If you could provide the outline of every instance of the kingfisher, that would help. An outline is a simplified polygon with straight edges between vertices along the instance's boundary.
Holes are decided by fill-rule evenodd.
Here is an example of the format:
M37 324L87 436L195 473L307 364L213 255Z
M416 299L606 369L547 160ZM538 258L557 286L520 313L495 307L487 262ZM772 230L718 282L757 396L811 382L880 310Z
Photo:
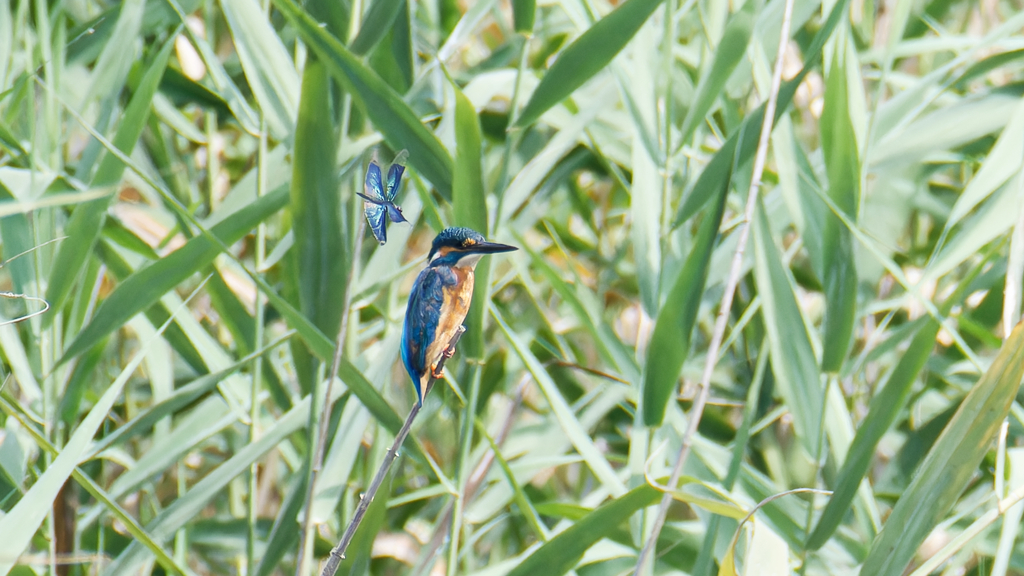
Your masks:
M428 265L417 277L409 297L401 344L401 355L405 366L414 383L420 407L431 378L440 378L443 374L436 369L441 356L450 357L455 351L448 348L451 340L461 327L469 309L474 289L474 270L481 257L488 254L516 251L517 247L487 241L480 233L466 227L449 227L436 236L428 256Z

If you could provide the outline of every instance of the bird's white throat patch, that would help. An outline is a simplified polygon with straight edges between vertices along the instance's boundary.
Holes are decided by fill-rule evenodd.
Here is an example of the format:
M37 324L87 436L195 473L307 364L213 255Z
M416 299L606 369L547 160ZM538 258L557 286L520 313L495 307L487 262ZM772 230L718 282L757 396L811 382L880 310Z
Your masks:
M480 259L484 255L480 254L467 254L459 259L455 266L475 268Z

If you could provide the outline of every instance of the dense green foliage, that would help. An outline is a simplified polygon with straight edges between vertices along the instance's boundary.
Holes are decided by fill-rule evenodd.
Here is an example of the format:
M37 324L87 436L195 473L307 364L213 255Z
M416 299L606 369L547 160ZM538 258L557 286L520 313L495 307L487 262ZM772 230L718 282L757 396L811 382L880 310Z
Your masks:
M446 225L467 225L522 250L482 260L466 332L351 547L339 574L632 574L684 436L738 239L778 46L785 43L784 76L736 294L705 409L650 568L656 574L735 574L734 565L805 574L1024 573L1024 545L1017 543L1024 469L1024 408L1016 395L1024 369L1024 330L1009 334L1020 317L1024 253L1024 14L1009 0L795 1L790 38L781 38L784 0L329 1L325 0L0 0L0 574L310 574L337 540L415 398L397 354L406 298L434 235ZM374 149L386 163L402 148L411 154L398 200L411 224L391 224L383 247L369 236L357 192ZM785 495L763 505L733 540L741 520L762 500L798 487L834 491ZM329 395L325 378L340 337L341 363ZM316 475L317 429L324 418L329 432Z

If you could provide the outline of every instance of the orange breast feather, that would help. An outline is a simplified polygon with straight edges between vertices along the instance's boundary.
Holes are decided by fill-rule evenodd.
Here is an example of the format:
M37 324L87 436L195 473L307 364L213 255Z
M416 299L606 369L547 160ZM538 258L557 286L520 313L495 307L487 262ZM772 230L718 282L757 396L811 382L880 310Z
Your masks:
M440 311L439 319L434 339L428 346L426 356L428 372L433 370L440 358L442 353L448 346L452 338L465 319L471 303L474 286L474 275L471 268L455 267L453 270L458 279L457 283L450 287L444 287L445 299Z

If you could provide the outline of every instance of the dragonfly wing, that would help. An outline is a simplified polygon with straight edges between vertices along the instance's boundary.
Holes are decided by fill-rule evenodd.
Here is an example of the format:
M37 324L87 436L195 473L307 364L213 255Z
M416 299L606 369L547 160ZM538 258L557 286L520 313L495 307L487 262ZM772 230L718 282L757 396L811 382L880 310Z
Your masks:
M385 217L387 210L385 206L370 202L364 202L364 213L371 230L374 236L381 245L385 244L387 239L386 232Z
M393 164L389 168L387 178L385 197L386 201L393 201L397 193L405 169L405 165Z
M381 179L382 177L380 167L375 160L370 162L368 167L364 183L364 192L366 197L376 202L384 202L384 190Z
M392 202L388 202L386 206L389 219L393 222L407 222L407 220L404 216L399 206Z

